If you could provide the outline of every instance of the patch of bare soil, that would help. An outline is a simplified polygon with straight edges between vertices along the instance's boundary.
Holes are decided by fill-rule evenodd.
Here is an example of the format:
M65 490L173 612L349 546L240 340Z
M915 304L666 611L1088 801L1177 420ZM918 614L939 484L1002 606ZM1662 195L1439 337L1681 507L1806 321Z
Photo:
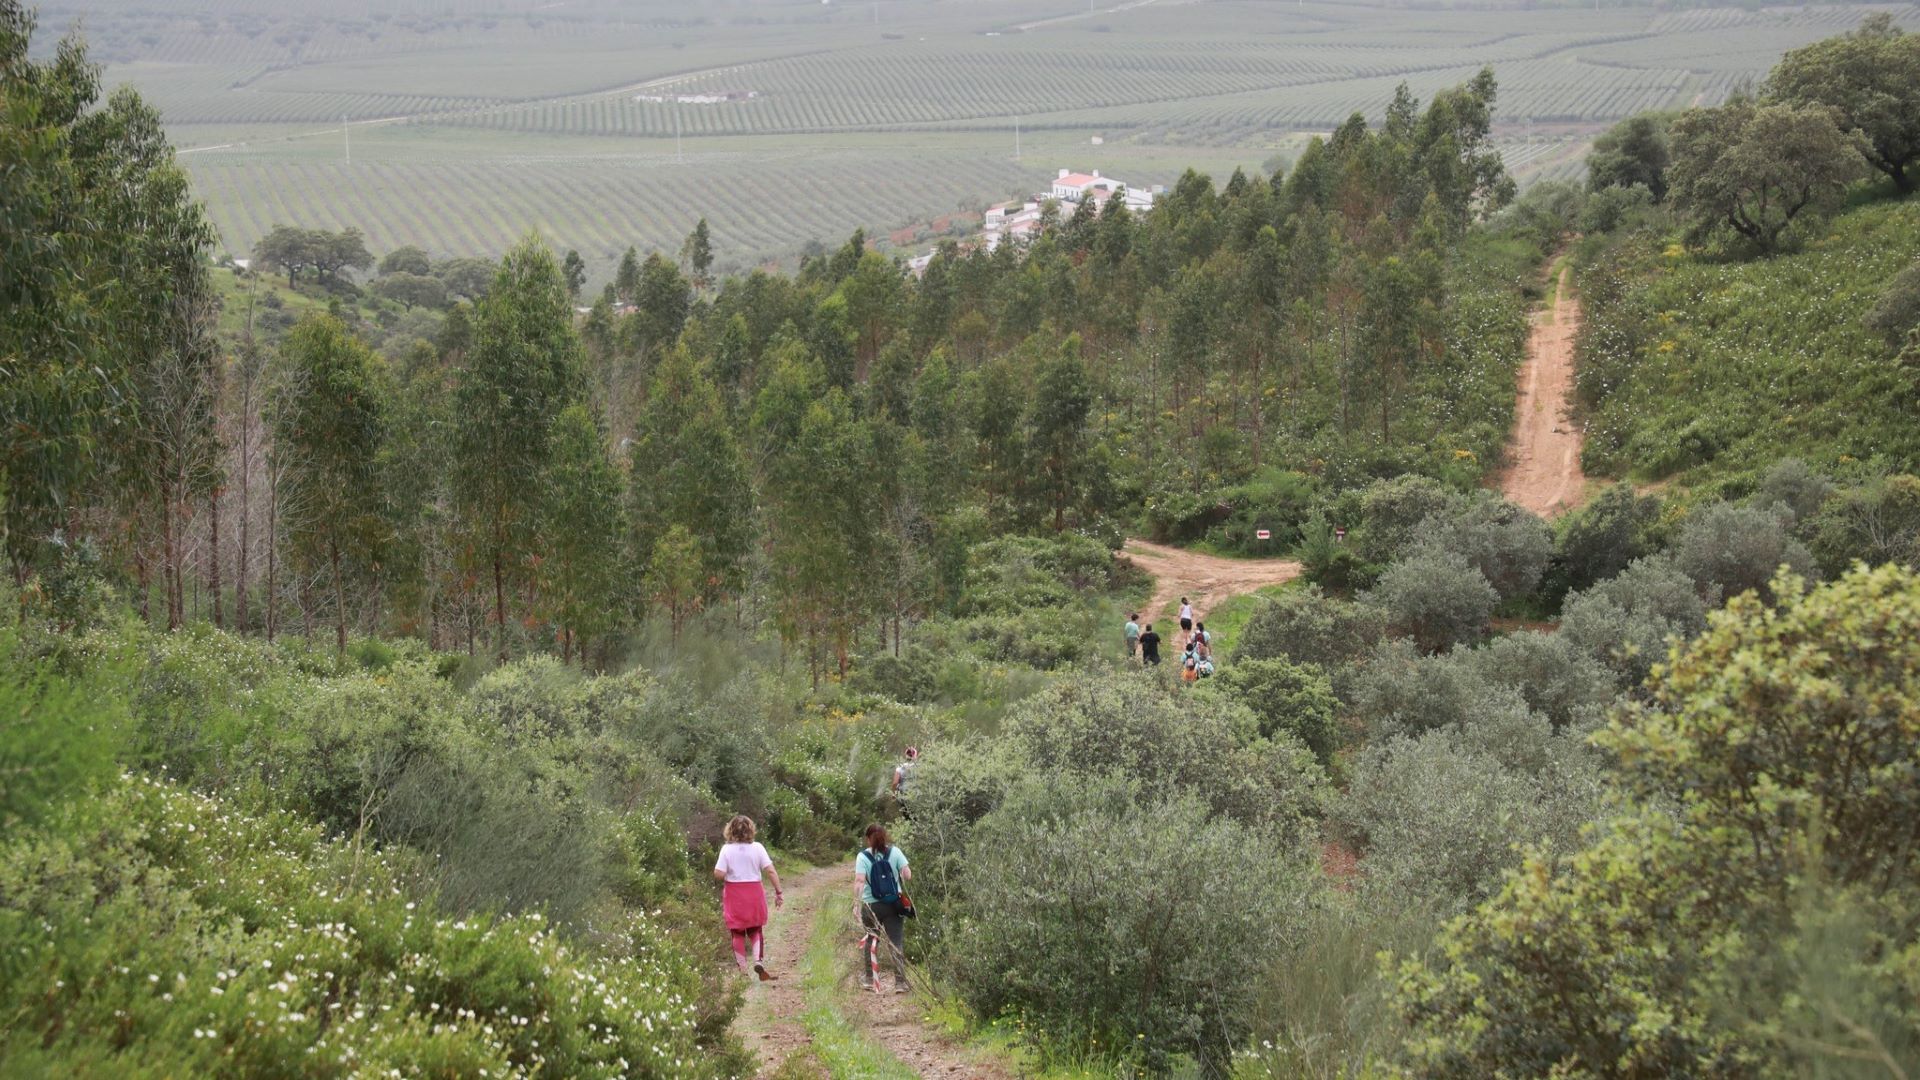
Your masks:
M771 912L766 932L766 966L777 980L749 985L746 1000L734 1026L744 1041L756 1054L760 1063L759 1077L771 1077L789 1054L810 1044L810 1037L800 1021L805 1006L799 962L807 949L809 934L824 898L837 892L833 887L847 876L841 868L821 866L786 882L786 906Z
M881 993L863 990L853 992L849 1013L857 1026L869 1038L923 1078L943 1080L1014 1080L1019 1075L1005 1063L947 1038L927 1026L921 1011L921 1000L917 994L892 994L889 980L884 974L880 982L885 990ZM847 953L852 956L853 934L849 932Z
M1520 373L1514 433L1507 449L1508 464L1500 478L1500 489L1508 500L1544 517L1554 517L1578 505L1584 497L1585 479L1580 463L1582 434L1569 415L1574 373L1574 345L1581 318L1580 304L1572 291L1570 270L1563 267L1551 308L1535 314L1525 362Z
M1180 597L1186 596L1201 619L1211 608L1232 597L1298 578L1304 569L1299 561L1280 559L1230 559L1193 552L1137 539L1128 539L1122 553L1155 580L1154 592L1143 614L1147 620L1172 617Z
M893 995L889 977L881 979L885 994L855 989L854 957L859 934L851 903L851 868L840 865L817 868L787 882L786 907L773 912L766 932L767 967L778 979L751 985L735 1028L760 1061L757 1076L763 1080L777 1073L788 1056L806 1048L812 1039L800 1020L806 1007L801 961L819 919L832 919L845 926L844 948L836 950L836 975L843 983L842 1003L847 1017L863 1035L923 1077L939 1080L1014 1080L1017 1075L1005 1063L949 1039L925 1024L918 995Z

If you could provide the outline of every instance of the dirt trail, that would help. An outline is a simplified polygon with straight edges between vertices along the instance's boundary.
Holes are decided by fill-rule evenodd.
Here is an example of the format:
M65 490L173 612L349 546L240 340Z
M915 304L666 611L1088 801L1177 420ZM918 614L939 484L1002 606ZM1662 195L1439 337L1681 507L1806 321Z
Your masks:
M1518 388L1515 428L1507 450L1508 465L1500 477L1500 490L1511 501L1543 517L1553 517L1578 505L1584 497L1585 480L1580 463L1582 435L1569 416L1574 370L1574 345L1581 318L1580 305L1572 290L1570 269L1562 268L1551 308L1536 313Z
M1143 613L1147 620L1172 617L1180 597L1186 596L1193 605L1197 616L1203 618L1215 605L1232 597L1298 578L1303 569L1299 561L1279 559L1229 559L1183 550L1138 539L1127 540L1122 552L1155 580L1154 591Z
M851 871L846 865L818 867L786 882L786 907L773 912L766 932L767 967L778 979L751 985L735 1028L760 1061L759 1078L774 1076L788 1056L807 1047L812 1040L801 1020L808 1006L804 982L806 953L818 919L827 918L847 924L846 949L836 949L834 976L848 984L838 1003L857 1031L918 1074L935 1080L1014 1080L1015 1074L1002 1065L955 1044L922 1025L918 995L877 994L852 990L854 927L851 911Z
M779 977L776 981L749 986L743 1009L735 1022L736 1029L761 1062L760 1077L770 1076L788 1055L811 1041L800 1021L805 1005L800 964L806 952L810 931L824 896L832 892L831 886L845 879L841 867L819 867L786 882L786 907L772 911L766 931L766 960L769 971Z

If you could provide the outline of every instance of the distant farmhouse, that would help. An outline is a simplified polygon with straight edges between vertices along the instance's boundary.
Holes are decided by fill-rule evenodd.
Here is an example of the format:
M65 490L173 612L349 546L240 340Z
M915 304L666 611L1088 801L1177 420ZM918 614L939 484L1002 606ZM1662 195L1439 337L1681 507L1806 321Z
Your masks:
M1111 177L1102 177L1098 170L1085 174L1061 169L1052 185L1050 197L1064 203L1077 204L1088 199L1103 209L1106 202L1117 195L1123 198L1128 211L1144 211L1151 208L1154 198L1153 191L1136 191L1123 182Z
M1021 247L1032 241L1042 229L1042 210L1046 202L1053 202L1069 208L1090 202L1096 210L1104 210L1110 200L1118 197L1129 212L1144 212L1152 208L1156 195L1164 193L1164 187L1156 185L1150 189L1136 189L1116 178L1102 176L1098 170L1083 174L1062 167L1047 191L1037 193L1028 199L996 204L985 211L981 235L962 243L963 248L980 247L991 253L1007 242ZM908 260L909 270L917 276L921 275L934 257L935 252L927 252Z

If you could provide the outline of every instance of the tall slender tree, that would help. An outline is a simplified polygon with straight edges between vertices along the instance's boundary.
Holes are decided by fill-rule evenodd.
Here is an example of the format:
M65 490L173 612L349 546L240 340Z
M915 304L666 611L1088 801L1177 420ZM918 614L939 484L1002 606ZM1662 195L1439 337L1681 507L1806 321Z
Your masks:
M604 435L586 404L573 404L558 414L553 427L551 457L542 486L545 496L539 576L542 595L556 625L565 663L578 652L584 665L587 649L614 625L621 588L620 575L623 548L622 481L607 455Z
M336 319L319 313L307 317L289 333L281 348L282 370L272 408L275 456L286 468L281 488L299 510L283 523L292 556L310 577L323 566L332 585L337 650L345 651L348 629L346 578L350 568L370 570L385 534L377 461L385 435L384 403L377 358Z
M553 419L581 394L581 358L562 271L550 250L538 236L529 236L504 257L491 289L477 307L472 343L455 389L454 496L478 568L492 580L496 654L504 658L507 652L507 595L509 582L521 580L533 549L541 495L537 487L549 460Z

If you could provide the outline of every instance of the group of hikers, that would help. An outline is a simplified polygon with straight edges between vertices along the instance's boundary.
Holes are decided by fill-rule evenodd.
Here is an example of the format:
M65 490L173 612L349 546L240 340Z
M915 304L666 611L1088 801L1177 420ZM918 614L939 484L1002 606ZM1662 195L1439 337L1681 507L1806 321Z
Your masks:
M915 914L904 886L912 877L907 858L882 824L868 824L853 864L853 895L862 935L859 947L859 971L862 987L875 990L882 966L891 968L895 993L908 992L904 947L904 921ZM750 817L738 814L724 828L724 841L711 873L722 885L723 918L731 937L735 960L742 971L765 982L778 978L767 969L764 931L769 918L765 886L771 884L775 909L784 906L784 893L776 870L764 846L755 840L756 826ZM1181 678L1189 683L1213 675L1212 637L1186 597L1181 598L1178 616L1179 630L1175 643L1181 652ZM1135 612L1128 616L1123 635L1129 659L1151 668L1161 664L1161 636ZM908 788L918 757L917 748L907 747L904 761L893 770L889 791L904 813Z
M1181 679L1192 682L1213 675L1212 635L1206 630L1204 622L1195 621L1193 606L1186 597L1181 597L1178 618L1180 630L1175 644L1181 651ZM1145 667L1155 667L1161 663L1161 637L1150 622L1142 626L1138 612L1129 615L1122 632L1129 661L1137 660Z
M863 989L876 989L881 967L891 968L894 993L908 992L904 944L904 921L915 914L904 886L912 878L908 860L881 823L868 824L853 866L853 895L862 935L859 945L859 974ZM784 907L784 896L779 877L764 846L755 840L756 827L751 818L738 814L725 825L724 840L712 872L722 884L722 915L732 941L735 960L741 971L766 982L778 978L766 967L765 930L769 917L765 887L771 883L774 908ZM891 787L895 799L903 803L918 750L908 747L905 761L894 770Z

